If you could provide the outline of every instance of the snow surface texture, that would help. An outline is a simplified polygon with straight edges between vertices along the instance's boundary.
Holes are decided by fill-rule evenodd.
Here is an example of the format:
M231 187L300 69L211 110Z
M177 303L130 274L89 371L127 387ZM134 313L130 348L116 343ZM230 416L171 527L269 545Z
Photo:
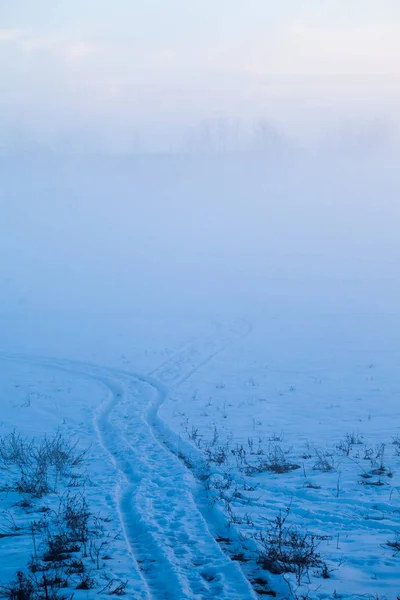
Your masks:
M323 318L314 330L309 328L306 360L304 340L296 339L288 317L268 329L268 347L262 322L233 321L215 325L209 333L197 324L194 336L183 336L160 362L160 350L148 353L145 374L131 373L124 354L121 367L108 368L72 360L2 353L1 360L2 435L17 426L23 435L40 435L58 430L79 438L81 447L90 446L88 498L98 513L110 515L109 529L114 534L113 559L106 564L108 577L128 581L129 597L163 599L198 598L249 599L272 590L282 598L308 593L312 597L357 597L364 594L395 599L400 589L398 557L386 543L394 538L399 525L398 455L396 441L400 413L394 357L384 347L361 344L354 325L345 356L339 354L347 321L339 317L335 334L329 333L330 347L319 353L325 333ZM294 575L271 575L257 567L254 532L265 529L265 523L290 505L290 521L321 539L317 548L328 564L330 577L326 580L314 572L298 587ZM226 496L218 498L199 480L208 440L210 444L216 430L229 455L225 465L211 465L212 476L231 474L241 492L231 499L232 520L226 510ZM243 444L252 463L249 440L257 446L281 448L288 462L301 467L285 473L264 472L245 474L232 450ZM32 548L29 535L1 539L1 583L9 582L18 565L25 565ZM3 517L13 510L6 493L2 498ZM88 592L76 592L76 597L96 597L98 588ZM382 466L382 473L366 479L361 476ZM316 463L322 455L331 467L324 469ZM230 560L243 550L244 560ZM247 481L247 488L240 488L240 480ZM288 362L296 368L282 369ZM385 443L382 460L379 451Z
M8 409L9 420L2 427L9 431L17 421L23 433L32 433L32 412L37 411L39 416L46 414L46 424L39 420L39 431L50 431L56 424L89 441L95 432L95 443L91 449L92 464L89 475L111 510L118 514L126 545L126 553L131 556L132 565L127 564L124 576L129 580L132 592L139 598L247 598L255 597L238 564L229 559L212 536L202 515L193 499L192 488L195 483L183 463L158 441L154 424L157 409L166 398L166 388L154 378L157 374L162 381L167 375L171 384L187 379L238 333L234 332L218 332L197 346L186 345L175 357L163 362L151 378L66 360L29 358L21 356L3 356L8 386L3 391L3 397L13 397L12 409L19 412L22 406L28 409L26 422ZM4 583L18 561L15 554L9 564L4 563ZM112 463L114 473L102 468L105 456ZM71 389L70 378L78 380L76 397ZM110 480L118 482L114 493L110 488ZM20 553L29 553L29 547L21 546ZM45 380L47 370L50 374L50 382ZM102 401L99 407L95 407L99 397ZM24 386L21 382L25 377L28 381Z

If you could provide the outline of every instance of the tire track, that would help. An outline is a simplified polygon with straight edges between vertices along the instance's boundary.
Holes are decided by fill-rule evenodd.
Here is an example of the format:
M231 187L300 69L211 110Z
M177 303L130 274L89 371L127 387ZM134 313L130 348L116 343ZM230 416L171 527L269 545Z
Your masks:
M108 389L108 399L95 414L94 427L100 444L109 456L119 474L116 489L118 511L136 578L141 584L140 598L158 600L210 599L233 600L249 600L256 597L238 564L226 556L209 531L208 526L194 500L195 481L182 463L163 442L166 435L174 435L158 417L158 410L167 397L166 385L179 385L241 335L245 335L247 327L239 329L219 327L203 341L188 344L157 368L151 377L74 361L8 355L8 359L69 372L96 380ZM161 382L155 381L154 374Z

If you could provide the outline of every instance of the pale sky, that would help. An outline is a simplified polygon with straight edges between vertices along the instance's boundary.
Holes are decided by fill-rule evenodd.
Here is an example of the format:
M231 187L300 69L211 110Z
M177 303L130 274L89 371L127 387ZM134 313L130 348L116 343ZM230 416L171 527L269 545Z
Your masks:
M225 120L244 128L264 119L281 130L298 135L333 128L348 120L375 120L391 124L398 121L397 109L400 99L400 0L246 0L17 0L0 0L0 126L5 136L20 135L67 144L85 135L118 147L147 136L192 131L210 121Z

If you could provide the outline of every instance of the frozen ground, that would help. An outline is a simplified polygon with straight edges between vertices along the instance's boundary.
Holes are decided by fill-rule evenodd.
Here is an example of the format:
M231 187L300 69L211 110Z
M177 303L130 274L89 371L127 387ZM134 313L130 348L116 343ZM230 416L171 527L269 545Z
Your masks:
M94 512L107 516L105 535L113 539L108 559L99 571L91 567L98 586L90 592L76 592L76 597L92 597L110 580L127 581L130 598L250 598L274 592L283 599L295 594L321 598L370 596L395 600L400 590L399 557L386 543L394 539L400 526L399 456L394 442L399 434L399 387L396 332L398 315L309 315L305 313L216 321L143 320L106 318L96 330L99 344L89 343L90 319L84 319L87 329L76 346L76 331L82 331L82 318L71 319L68 327L59 325L58 336L50 335L56 325L47 319L31 321L16 335L24 321L9 318L2 323L3 339L8 339L1 356L1 435L17 428L23 435L38 436L58 430L77 438L82 448L90 445L85 490ZM290 506L290 523L317 537L318 551L328 566L329 578L323 578L316 567L298 585L294 575L272 575L258 567L256 531L266 531L267 523ZM32 550L32 538L24 528L19 536L0 539L2 585L11 578L14 571L25 565ZM1 499L4 532L12 518L23 528L32 515L15 506L17 498L4 492ZM271 453L296 468L279 474L265 468ZM222 462L209 458L223 447L226 457ZM257 469L262 456L264 467Z

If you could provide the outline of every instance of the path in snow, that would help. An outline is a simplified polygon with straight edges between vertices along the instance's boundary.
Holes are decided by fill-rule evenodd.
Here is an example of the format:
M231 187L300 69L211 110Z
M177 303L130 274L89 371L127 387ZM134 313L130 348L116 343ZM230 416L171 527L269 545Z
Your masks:
M161 423L156 413L167 396L167 389L179 385L236 339L249 331L246 324L240 323L229 327L217 327L209 337L187 345L152 372L151 376L143 376L66 360L13 357L17 359L85 376L101 383L108 389L108 398L98 410L94 420L94 426L101 444L109 455L118 473L116 493L118 509L137 579L138 598L160 600L209 599L249 600L256 597L238 564L227 557L211 534L206 523L193 498L195 481L184 465L159 439L168 436L165 424L157 430Z

